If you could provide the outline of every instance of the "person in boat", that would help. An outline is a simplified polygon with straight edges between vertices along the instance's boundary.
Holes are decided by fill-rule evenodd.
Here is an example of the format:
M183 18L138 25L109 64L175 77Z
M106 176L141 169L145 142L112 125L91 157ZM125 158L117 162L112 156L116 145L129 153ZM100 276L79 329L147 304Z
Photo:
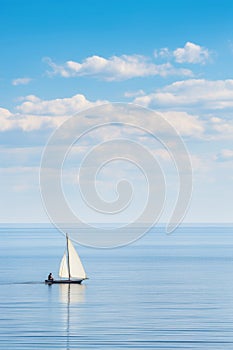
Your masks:
M51 273L48 275L48 279L49 281L53 281L54 279L52 273Z

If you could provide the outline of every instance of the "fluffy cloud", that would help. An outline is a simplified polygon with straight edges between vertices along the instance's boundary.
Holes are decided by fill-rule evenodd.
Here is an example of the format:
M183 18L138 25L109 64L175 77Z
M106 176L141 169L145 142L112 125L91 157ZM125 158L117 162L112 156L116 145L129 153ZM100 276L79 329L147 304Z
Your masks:
M0 131L5 131L11 129L12 122L10 118L11 118L12 115L10 111L4 108L0 108Z
M99 105L104 103L106 101L95 101L93 102L88 100L82 95L76 95L70 98L47 100L43 100L33 95L29 95L24 98L24 102L16 107L16 113L13 113L6 109L0 107L0 131L6 131L14 129L20 129L24 131L30 131L57 127L63 123L66 119L74 114L79 112L82 110Z
M16 86L19 85L25 85L29 83L29 81L30 83L32 79L30 78L18 78L13 80L12 81L12 85Z
M36 96L32 95L28 95L23 99L25 100L21 105L17 106L17 110L21 113L40 115L47 115L66 116L70 116L82 110L102 104L107 101L102 100L98 100L94 102L87 100L85 96L81 94L77 94L69 98L62 98L50 100L42 100Z
M211 117L209 125L212 130L213 130L214 134L213 136L212 134L212 138L223 139L228 139L232 140L233 138L233 121L231 120L227 120L223 118L215 117Z
M195 44L191 42L187 42L183 48L178 48L173 51L169 50L169 48L163 48L159 50L155 50L154 55L156 58L159 57L163 59L174 59L178 63L203 64L207 62L210 58L211 54L209 50L199 45Z
M218 155L217 153L216 160L219 161L223 162L228 161L233 161L233 150L231 149L223 149Z
M208 49L188 41L183 48L178 48L172 51L168 48L163 48L154 52L155 59L159 57L168 62L160 64L156 64L149 58L142 55L128 55L114 56L106 58L96 55L91 56L86 58L81 62L70 60L62 64L58 64L52 61L51 58L44 58L44 60L53 70L47 73L50 75L59 75L66 78L70 77L89 76L105 80L106 81L121 81L137 77L160 76L164 77L172 75L188 76L190 77L194 75L190 69L178 68L172 65L168 60L173 59L178 63L200 63L202 64L207 62L211 55Z
M187 42L183 48L178 48L175 50L173 52L176 62L181 63L185 63L185 62L194 64L195 63L206 63L206 61L210 58L210 54L209 50L205 48L190 42Z
M33 115L22 115L17 113L15 114L12 113L8 110L1 108L0 109L0 131L2 132L11 130L16 129L20 129L24 131L30 131L37 130L43 128L53 128L61 124L62 120L61 118L54 118L46 116L40 117Z
M171 111L167 112L163 112L162 114L164 118L170 122L173 126L181 135L186 136L201 137L205 130L205 125L203 121L200 120L197 116L191 115L185 112L182 112Z
M145 95L144 91L141 89L136 91L131 91L125 92L124 96L128 98L131 97L135 97Z
M232 104L232 100L230 90L233 89L233 81L209 82L198 80L189 80L172 84L160 91L150 95L137 97L134 102L146 105L162 106L167 108L160 109L161 115L170 122L180 135L188 137L215 139L229 139L233 137L233 122L229 119L210 116L200 117L200 113L194 113L194 107L191 114L186 110L178 110L182 107L185 107L196 104L199 106L202 100L202 105L208 105L212 102L221 106L225 105ZM23 98L23 101L16 108L16 112L12 112L4 108L0 108L0 131L7 131L15 129L19 129L28 132L36 130L54 129L60 125L68 118L76 113L91 107L98 106L108 101L90 101L83 95L78 94L68 98L48 100L43 100L34 95L29 95ZM151 119L150 127L156 131L156 127ZM119 122L126 122L119 114ZM112 121L107 118L105 122ZM212 91L213 86L217 91ZM101 137L104 136L101 130ZM139 116L143 119L143 114Z
M186 76L192 76L192 72L188 69L176 68L169 63L166 63L158 65L152 62L144 56L140 55L131 55L113 56L109 58L106 58L95 55L84 59L81 63L73 61L68 61L61 65L55 63L49 58L44 59L52 69L51 75L59 75L63 77L94 76L107 81L118 81L125 80L136 77L159 76L177 75Z
M69 117L82 110L102 104L107 101L89 101L82 95L76 95L70 98L47 100L42 100L32 94L24 98L25 99L22 104L16 107L17 113L14 114L6 109L0 109L0 130L3 131L14 129L19 129L30 132L29 131L52 128L56 128ZM184 112L163 112L162 116L171 123L180 134L184 136L199 137L204 131L204 125L197 117ZM126 122L119 114L119 122ZM151 128L156 127L151 120ZM117 134L120 138L119 130L114 130L119 134ZM101 137L103 137L103 131L101 128ZM108 127L106 133L108 136ZM134 137L135 135L135 129L134 131ZM105 121L108 122L107 118Z
M164 58L171 58L172 56L172 51L171 51L167 48L163 48L159 50L155 50L154 53L154 57L157 58L159 57Z
M136 103L145 106L153 106L176 107L178 106L183 107L191 107L195 106L212 109L221 109L231 107L233 107L233 80L230 79L226 80L209 81L204 79L189 79L184 81L178 81L171 84L150 94L138 97L133 101Z

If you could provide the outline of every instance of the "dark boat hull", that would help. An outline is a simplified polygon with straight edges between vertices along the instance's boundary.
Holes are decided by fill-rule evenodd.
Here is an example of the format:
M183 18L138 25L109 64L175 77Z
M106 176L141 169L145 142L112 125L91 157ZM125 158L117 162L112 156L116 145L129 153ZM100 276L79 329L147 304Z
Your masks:
M48 285L55 284L81 284L83 280L84 279L79 279L81 280L45 280L45 284L50 284Z

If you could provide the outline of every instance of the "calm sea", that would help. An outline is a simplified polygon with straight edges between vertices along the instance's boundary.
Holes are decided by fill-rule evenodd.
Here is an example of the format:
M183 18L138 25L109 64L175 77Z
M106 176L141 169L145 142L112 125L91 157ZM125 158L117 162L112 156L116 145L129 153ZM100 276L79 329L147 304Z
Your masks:
M42 283L50 271L56 276L61 256L64 251L65 238L52 227L30 225L0 225L0 349L8 349L123 349L202 349L233 349L233 228L229 226L184 226L176 230L172 235L166 236L161 228L156 228L134 244L122 248L107 250L100 250L76 246L90 279L82 285L55 285L49 286Z

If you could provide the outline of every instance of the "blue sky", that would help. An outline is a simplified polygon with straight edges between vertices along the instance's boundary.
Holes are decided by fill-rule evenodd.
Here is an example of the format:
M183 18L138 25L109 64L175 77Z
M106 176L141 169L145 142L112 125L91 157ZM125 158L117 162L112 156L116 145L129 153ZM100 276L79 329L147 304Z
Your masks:
M104 102L131 102L158 111L175 127L185 142L192 160L194 180L192 201L185 222L232 222L233 172L233 82L232 72L233 52L233 2L224 0L186 1L89 1L40 1L0 0L0 115L1 205L0 222L43 222L48 220L41 201L38 176L42 151L50 135L61 123L72 115L86 108L98 105ZM175 200L173 176L168 170L168 204ZM112 182L107 176L102 177L102 185ZM166 167L166 156L159 155ZM170 213L165 213L161 220L166 220ZM108 197L109 193L103 191L103 195ZM92 143L91 137L87 142Z

